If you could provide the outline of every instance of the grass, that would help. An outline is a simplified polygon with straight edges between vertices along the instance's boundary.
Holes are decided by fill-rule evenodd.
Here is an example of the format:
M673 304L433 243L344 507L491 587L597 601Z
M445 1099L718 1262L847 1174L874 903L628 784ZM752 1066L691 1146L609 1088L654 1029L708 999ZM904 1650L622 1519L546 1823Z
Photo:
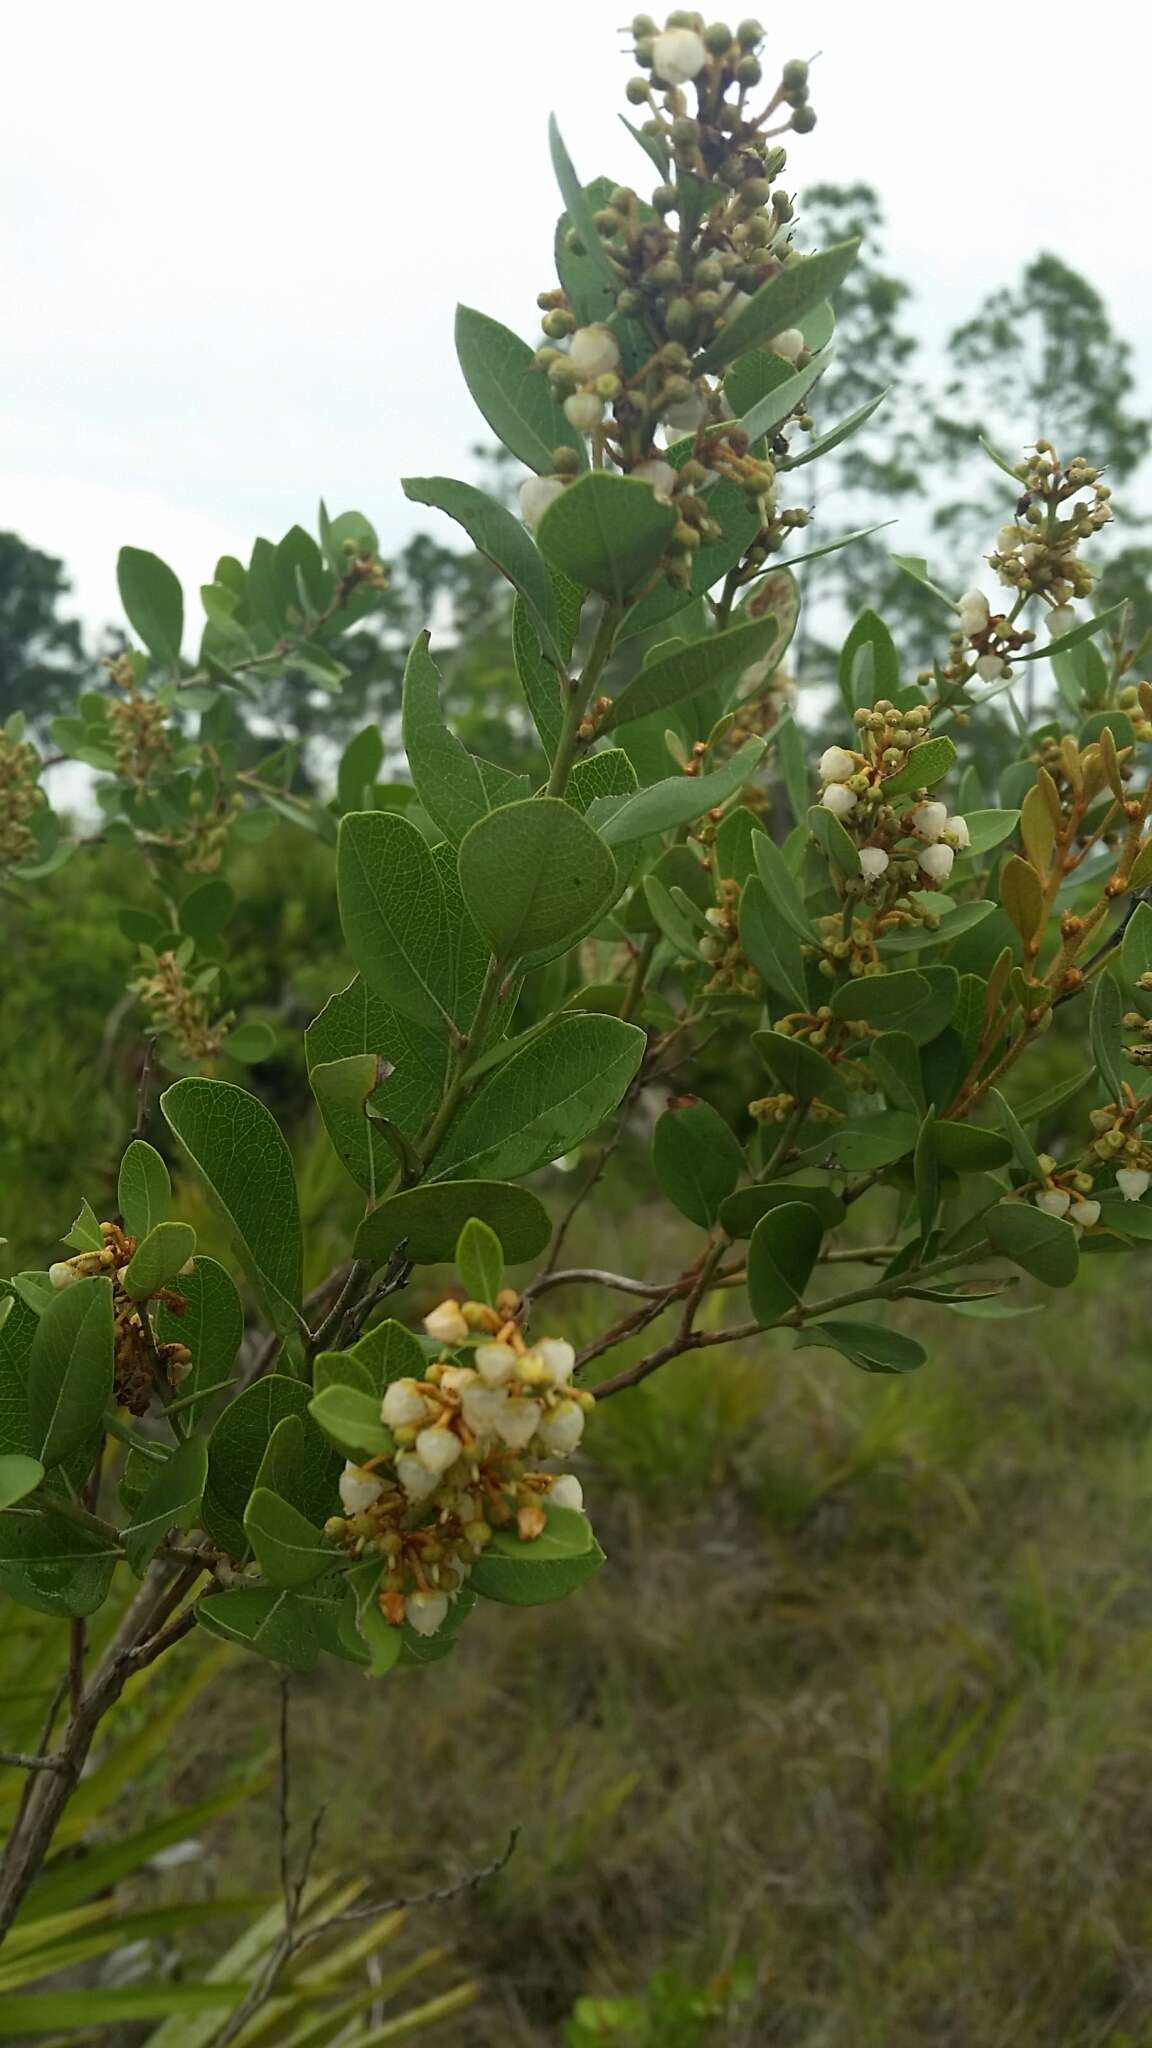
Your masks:
M714 2036L744 2048L1139 2048L1152 2043L1152 1890L1144 1879L1152 1810L1152 1611L1147 1562L1152 1524L1152 1382L1141 1302L1098 1263L1076 1299L1050 1295L1045 1316L983 1326L931 1310L900 1320L930 1340L934 1362L907 1382L862 1376L833 1354L791 1351L785 1341L685 1360L605 1407L590 1426L583 1478L609 1568L569 1604L537 1611L484 1608L448 1664L375 1686L335 1669L298 1688L298 1792L303 1810L327 1800L327 1861L371 1870L388 1889L417 1888L494 1854L512 1822L524 1824L518 1853L494 1885L417 1918L420 1939L451 1941L485 1988L480 2005L452 2023L458 2048L557 2044L578 1993L634 1993L663 1966L699 1982L744 1957L755 1969L755 1995ZM237 1659L182 1743L166 1796L197 1797L221 1769L265 1742L276 1682L268 1667ZM212 1841L232 1886L257 1883L274 1855L272 1806L217 1825ZM628 1257L614 1230L611 1251L575 1231L572 1258ZM583 1318L555 1295L548 1321L571 1330ZM642 1214L625 1233L644 1243Z

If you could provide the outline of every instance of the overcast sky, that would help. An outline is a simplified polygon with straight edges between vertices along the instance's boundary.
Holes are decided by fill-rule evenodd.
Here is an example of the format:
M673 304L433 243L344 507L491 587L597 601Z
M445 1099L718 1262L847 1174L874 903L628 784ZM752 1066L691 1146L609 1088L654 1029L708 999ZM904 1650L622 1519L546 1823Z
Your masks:
M388 551L415 523L396 481L405 472L470 474L469 445L484 432L454 365L451 309L460 297L531 336L558 206L547 160L545 119L555 109L582 178L605 171L644 185L650 169L618 122L629 65L619 0L547 8L535 0L447 0L343 9L283 0L111 0L0 5L7 85L1 130L0 523L68 561L81 613L94 623L115 616L114 555L123 541L156 549L194 586L209 576L216 556L313 518L317 498L370 515ZM816 132L791 141L790 182L864 178L879 186L890 214L892 265L916 284L924 329L937 335L1043 246L1089 274L1139 353L1146 396L1152 379L1152 320L1147 233L1150 17L1128 0L1023 8L973 0L963 10L822 0L770 35L764 64L821 51L813 76Z

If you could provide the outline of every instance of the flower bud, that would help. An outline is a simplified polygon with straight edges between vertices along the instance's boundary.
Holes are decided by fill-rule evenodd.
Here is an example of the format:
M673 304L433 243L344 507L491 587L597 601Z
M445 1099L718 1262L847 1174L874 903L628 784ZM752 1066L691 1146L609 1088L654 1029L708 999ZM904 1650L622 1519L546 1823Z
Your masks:
M794 132L801 134L810 133L816 125L817 117L814 109L810 105L804 104L795 108L790 125Z
M383 1480L374 1473L365 1472L353 1461L348 1461L338 1482L339 1496L346 1515L354 1515L363 1512L380 1498L385 1489Z
M971 589L963 594L959 600L958 613L959 630L967 637L979 635L987 629L990 619L990 608L986 596L978 589Z
M404 1608L406 1619L415 1632L423 1636L432 1636L439 1630L447 1616L449 1605L448 1596L442 1592L430 1591L416 1591L406 1597Z
M1054 638L1058 638L1071 631L1077 623L1077 616L1073 606L1065 604L1056 606L1048 612L1046 622L1048 633Z
M545 1414L539 1425L538 1435L549 1454L555 1456L568 1456L575 1449L583 1434L585 1420L583 1411L574 1401L564 1400Z
M1038 1191L1035 1197L1036 1206L1045 1213L1057 1218L1064 1218L1070 1207L1072 1199L1070 1194L1065 1189L1053 1188Z
M825 749L818 764L818 774L823 783L844 783L857 772L858 762L854 754L841 747L833 745Z
M702 396L694 392L691 396L678 399L664 409L663 417L666 426L681 434L694 433L707 415L707 404Z
M947 817L942 836L957 850L966 850L970 844L970 833L966 819L959 815Z
M415 1449L417 1458L427 1471L438 1478L458 1459L462 1449L460 1439L450 1429L439 1427L429 1427L421 1430L416 1438Z
M534 477L526 480L520 487L519 498L521 516L525 524L533 530L538 526L544 514L563 492L564 484L554 477Z
M548 1497L549 1503L555 1506L579 1512L583 1510L584 1498L581 1483L574 1474L564 1473L554 1479Z
M50 1285L57 1290L61 1290L73 1284L79 1277L70 1262L55 1262L48 1268L48 1277Z
M577 391L564 401L564 413L570 424L582 432L590 432L601 424L604 413L604 404L602 399L591 391Z
M944 883L951 873L955 857L952 848L939 841L924 847L918 855L918 863L923 872L937 883Z
M807 344L803 335L798 328L789 328L776 335L770 343L771 352L787 361L795 363L806 348Z
M978 658L975 671L982 681L990 683L999 679L1005 674L1006 664L1003 658L997 654L989 653Z
M1141 1169L1126 1168L1116 1171L1116 1185L1123 1199L1128 1202L1138 1202L1152 1183L1152 1176L1146 1171Z
M439 1482L437 1474L429 1470L418 1456L411 1452L402 1452L396 1457L395 1468L398 1480L405 1494L416 1503L434 1492Z
M573 335L569 351L569 360L573 370L582 381L590 381L617 370L621 360L620 349L616 336L608 326L599 324L578 328Z
M573 1347L566 1339L544 1338L534 1347L551 1384L564 1384L570 1379L575 1365L575 1352Z
M428 1415L428 1403L420 1392L416 1381L409 1377L392 1382L386 1389L381 1406L381 1419L388 1427L395 1428L424 1424Z
M658 458L652 458L637 465L629 474L634 478L651 485L657 502L668 503L678 483L678 473L671 464Z
M467 1324L459 1304L454 1300L448 1299L442 1302L423 1319L423 1326L426 1333L436 1341L451 1348L455 1348L465 1342L469 1333Z
M656 36L653 43L653 70L661 81L670 86L677 86L688 82L696 77L707 61L707 51L702 37L690 28L671 28Z
M914 808L912 815L912 831L920 838L928 842L934 842L940 840L948 821L948 814L945 804L938 802L927 801L919 804Z
M511 1346L504 1343L490 1343L477 1346L474 1353L475 1366L485 1384L490 1387L502 1386L512 1377L516 1363L516 1355Z
M889 854L882 848L870 846L861 849L859 855L861 871L866 880L870 882L879 878L887 869L890 863Z
M857 805L857 795L842 782L831 782L824 788L821 799L821 805L838 817L846 817Z
M510 1449L519 1450L525 1449L536 1432L542 1413L541 1404L536 1400L524 1398L514 1398L505 1402L496 1426L496 1434Z

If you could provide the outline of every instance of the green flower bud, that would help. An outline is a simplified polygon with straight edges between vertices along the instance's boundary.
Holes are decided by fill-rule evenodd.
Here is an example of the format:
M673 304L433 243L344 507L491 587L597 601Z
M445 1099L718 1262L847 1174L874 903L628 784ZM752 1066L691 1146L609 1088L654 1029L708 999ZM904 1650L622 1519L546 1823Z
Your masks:
M753 247L765 247L771 242L774 231L773 224L762 214L756 214L745 222L742 229L742 238L745 243Z
M558 476L574 476L580 473L581 466L580 457L575 449L567 445L552 450L552 471Z
M782 220L786 221L792 219L794 212L793 203L789 195L781 189L773 191L771 203L774 214Z
M574 331L576 324L574 316L566 310L556 309L545 315L541 324L544 332L550 339L557 340L563 339Z
M547 372L556 361L561 359L561 352L553 348L543 347L536 352L533 361L533 367L541 371Z
M749 49L754 48L763 40L765 31L758 21L750 18L740 22L736 32L736 39L742 48Z
M695 266L694 279L697 285L706 289L712 289L722 284L724 276L723 264L714 256L709 256L699 261Z
M810 105L801 105L794 110L790 126L798 134L810 133L815 128L817 117L815 111Z
M758 58L751 54L747 54L740 59L735 68L735 75L739 84L745 87L754 87L760 83L763 75L762 67Z
M560 354L550 365L548 371L549 383L558 394L563 395L575 389L577 380L566 355Z
M695 310L690 300L682 296L676 296L668 304L665 315L665 322L668 333L683 340L687 340L693 335L696 324Z
M650 16L639 12L633 18L631 24L631 33L636 40L640 40L655 36L659 31L657 22Z
M808 63L804 60L795 59L789 61L784 65L781 76L781 84L787 92L807 85L809 73Z
M628 214L637 197L636 193L629 188L619 186L611 193L610 205L619 212L624 215Z
M625 90L627 99L631 104L639 106L647 103L650 96L651 89L648 79L642 76L634 76L628 80Z
M705 29L703 39L706 47L713 56L723 56L729 49L733 40L731 30L727 24L719 21L711 24Z
M599 209L593 216L595 225L599 234L606 239L611 237L617 233L623 224L619 215L612 207Z
M654 59L654 43L652 39L646 38L637 40L633 54L638 65L645 69L651 69Z
M675 117L671 125L671 136L674 144L681 147L693 147L699 142L700 132L699 123L692 117L685 115Z
M723 302L722 295L719 291L713 290L697 291L695 302L698 314L704 317L713 318L719 311Z
M795 108L807 103L810 96L807 85L791 89L785 96L787 103Z
M680 263L674 256L668 255L660 259L647 274L648 283L662 290L673 288L681 283L682 275Z
M784 147L778 145L769 152L764 160L765 168L765 174L771 179L778 177L785 168L787 161L787 152Z
M678 197L675 186L666 183L657 187L653 193L652 198L654 209L661 214L676 210L678 205Z
M617 309L626 316L634 317L642 313L644 304L643 295L633 288L629 287L618 292L616 301Z
M583 242L574 229L569 229L566 238L566 245L569 252L580 257L587 253Z
M771 187L768 180L761 176L755 176L748 179L742 187L740 197L742 202L750 207L758 208L766 205L771 197Z

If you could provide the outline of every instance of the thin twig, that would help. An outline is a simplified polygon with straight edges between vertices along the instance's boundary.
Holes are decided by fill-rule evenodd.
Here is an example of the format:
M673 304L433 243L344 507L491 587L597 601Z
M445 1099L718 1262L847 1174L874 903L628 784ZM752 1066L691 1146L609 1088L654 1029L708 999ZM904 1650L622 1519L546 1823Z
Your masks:
M599 1285L614 1291L651 1298L663 1298L667 1296L670 1283L645 1283L627 1276L602 1269L586 1267L560 1270L544 1270L523 1289L522 1299L530 1300L559 1286L579 1283Z
M135 1119L129 1142L144 1139L150 1116L149 1094L155 1063L157 1040L154 1035L145 1040L145 1049L137 1086Z
M332 1915L316 1928L305 1930L297 1940L297 1951L333 1928L351 1924L398 1911L413 1910L451 1900L489 1880L503 1871L515 1851L523 1825L518 1823L511 1829L507 1843L499 1856L489 1863L450 1883L415 1894L406 1894Z
M4 1749L0 1749L0 1764L31 1771L38 1771L42 1770L59 1771L62 1767L58 1758L38 1753L29 1753Z

